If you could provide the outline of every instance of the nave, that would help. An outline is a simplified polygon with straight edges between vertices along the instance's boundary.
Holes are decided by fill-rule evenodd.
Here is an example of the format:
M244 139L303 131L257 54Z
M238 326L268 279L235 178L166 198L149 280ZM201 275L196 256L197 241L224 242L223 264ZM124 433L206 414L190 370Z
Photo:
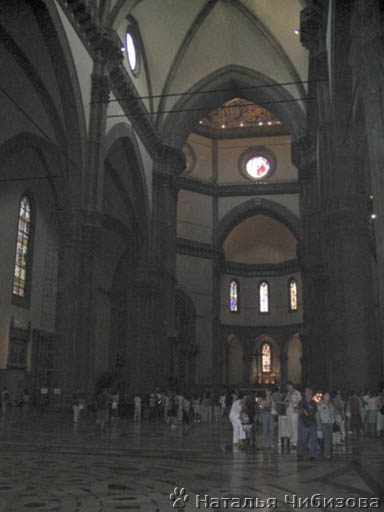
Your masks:
M27 418L8 416L1 425L0 444L2 455L2 471L0 479L0 510L10 512L28 510L74 512L109 512L117 510L142 510L146 512L163 512L171 510L170 492L185 486L189 499L183 510L196 510L196 496L214 498L258 498L262 500L277 498L277 511L291 511L293 506L285 502L285 494L292 501L293 497L308 498L316 494L331 498L375 498L384 496L383 439L361 438L336 449L332 461L298 462L295 452L281 454L279 450L262 450L261 434L257 434L257 448L253 451L232 451L230 423L206 425L200 424L172 429L166 424L134 424L131 420L121 419L112 423L103 433L95 425L93 415L85 416L77 426L73 425L69 414L49 413L36 413ZM206 506L200 500L200 509Z

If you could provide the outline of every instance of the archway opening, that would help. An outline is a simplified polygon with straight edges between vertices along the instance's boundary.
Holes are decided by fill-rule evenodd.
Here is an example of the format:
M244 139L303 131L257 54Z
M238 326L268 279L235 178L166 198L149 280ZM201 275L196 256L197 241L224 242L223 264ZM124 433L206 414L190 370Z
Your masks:
M252 354L251 372L250 379L250 384L255 385L272 385L280 382L280 350L279 346L271 336L264 335L258 338L255 343Z

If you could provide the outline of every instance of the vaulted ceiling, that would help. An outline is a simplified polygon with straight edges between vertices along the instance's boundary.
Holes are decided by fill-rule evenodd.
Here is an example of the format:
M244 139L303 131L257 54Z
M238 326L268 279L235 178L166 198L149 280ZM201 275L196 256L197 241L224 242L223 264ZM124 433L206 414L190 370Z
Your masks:
M307 52L300 43L300 35L296 33L299 28L300 12L306 3L302 0L112 0L108 24L123 38L127 25L127 16L132 16L137 23L144 49L150 86L145 88L140 77L133 80L140 94L150 93L163 96L154 99L153 108L158 111L169 111L178 102L178 96L164 96L188 91L209 76L222 69L228 69L232 66L253 71L270 83L285 84L284 89L291 98L302 98L305 94L305 86L300 81L307 80Z

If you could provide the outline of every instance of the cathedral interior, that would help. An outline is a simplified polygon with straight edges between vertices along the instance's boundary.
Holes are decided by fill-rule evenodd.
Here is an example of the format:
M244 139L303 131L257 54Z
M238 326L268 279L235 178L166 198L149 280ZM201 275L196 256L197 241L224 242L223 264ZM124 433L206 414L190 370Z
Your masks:
M13 401L27 388L35 405L46 403L63 412L75 392L88 400L103 379L111 380L122 394L149 393L154 390L261 389L293 382L298 388L360 390L384 387L383 313L384 303L384 3L377 0L2 0L0 6L0 388L6 386ZM186 440L173 433L172 446L184 455L171 454L166 432L121 432L107 439L63 429L52 437L52 419L30 421L36 444L28 452L28 435L18 423L5 425L0 437L9 471L5 484L0 478L0 512L35 507L39 510L107 510L137 508L149 511L168 510L164 496L182 473L196 490L202 465L219 493L221 477L226 492L248 485L253 493L274 496L284 488L304 493L317 489L311 483L321 479L324 493L343 493L355 488L369 496L381 491L379 449L368 444L369 470L346 449L337 467L320 477L316 468L296 469L296 461L279 462L275 456L258 455L255 459L229 460L219 434L207 431ZM45 489L59 443L66 446L63 493ZM26 475L39 468L39 451L46 444L44 475L34 484L40 495L34 500L17 467L24 458ZM133 493L135 471L144 483L137 506L121 495ZM110 472L114 477L104 490L94 484ZM130 466L117 459L119 450L129 450ZM84 486L88 489L86 497L67 492ZM93 467L92 484L87 481L86 464ZM217 452L226 460L222 469L217 467ZM147 461L156 453L162 453L150 468ZM158 495L150 499L154 479ZM297 487L287 482L293 471ZM7 486L12 500L1 497ZM97 493L110 497L102 505ZM82 469L78 454L88 460ZM105 469L96 462L102 453ZM282 479L271 483L277 471ZM78 456L70 454L71 442Z

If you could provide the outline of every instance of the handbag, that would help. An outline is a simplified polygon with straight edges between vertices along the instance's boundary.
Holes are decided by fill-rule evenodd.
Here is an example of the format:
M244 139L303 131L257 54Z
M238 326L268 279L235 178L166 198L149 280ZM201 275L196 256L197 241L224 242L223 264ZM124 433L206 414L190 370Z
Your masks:
M336 423L334 421L333 426L333 433L339 432L340 430L340 426Z

